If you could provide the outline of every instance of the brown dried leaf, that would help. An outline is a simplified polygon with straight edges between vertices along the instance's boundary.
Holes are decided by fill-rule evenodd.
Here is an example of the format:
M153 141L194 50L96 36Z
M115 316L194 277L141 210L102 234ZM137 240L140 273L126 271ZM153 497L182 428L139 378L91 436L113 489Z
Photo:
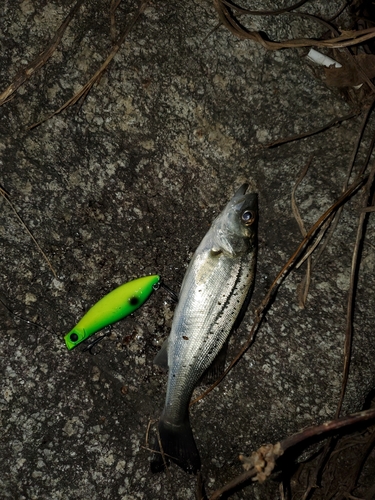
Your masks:
M343 62L343 66L340 68L329 67L331 68L325 68L326 83L330 86L339 87L351 87L359 85L365 81L364 77L360 74L359 70L354 61L347 59ZM375 54L361 54L359 55L353 56L358 65L368 78L371 79L375 77Z

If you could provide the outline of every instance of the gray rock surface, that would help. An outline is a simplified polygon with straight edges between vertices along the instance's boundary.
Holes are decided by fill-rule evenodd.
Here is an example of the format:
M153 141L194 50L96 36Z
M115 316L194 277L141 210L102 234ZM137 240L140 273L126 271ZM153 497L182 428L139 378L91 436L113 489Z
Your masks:
M211 32L218 22L212 2L179 2L174 0L151 3L104 75L80 106L72 107L32 130L26 128L58 108L92 76L111 49L109 1L85 2L71 23L54 57L17 92L13 100L0 108L0 184L8 193L13 205L50 260L57 274L55 278L4 198L0 197L0 298L9 310L45 328L21 320L0 304L0 365L2 381L0 395L0 492L3 499L193 499L196 479L172 466L170 474L150 475L146 439L148 424L159 417L165 395L166 377L151 362L170 329L174 305L163 291L154 294L141 310L114 326L111 336L101 343L94 357L78 348L68 353L62 339L89 307L116 286L137 276L158 272L176 292L190 258L210 224L237 187L247 179L260 198L259 253L255 294L244 322L230 344L230 355L234 356L250 330L254 312L277 273L300 242L300 233L291 211L291 188L312 153L315 160L296 194L305 226L309 227L339 195L360 123L359 117L319 135L272 149L262 149L262 143L320 126L350 110L343 97L315 78L302 50L267 51L252 42L238 40L222 27ZM295 293L304 271L292 272L280 289L253 346L220 386L192 409L192 424L202 459L207 491L212 491L242 471L237 454L250 452L266 442L275 442L305 426L333 419L341 388L346 301L359 206L357 197L348 202L337 230L313 276L307 307L301 311ZM43 50L69 10L63 0L6 2L0 21L0 91L5 90L21 67ZM370 215L358 283L353 354L345 412L360 410L368 393L374 387L375 325L374 264L375 218ZM276 38L321 34L322 28L304 20L280 16L276 18L255 18L251 23ZM232 498L278 498L276 481L249 487ZM117 11L117 29L122 31L136 9L136 2L123 3ZM335 11L341 2L315 2L325 16ZM289 2L244 2L246 6L272 8Z

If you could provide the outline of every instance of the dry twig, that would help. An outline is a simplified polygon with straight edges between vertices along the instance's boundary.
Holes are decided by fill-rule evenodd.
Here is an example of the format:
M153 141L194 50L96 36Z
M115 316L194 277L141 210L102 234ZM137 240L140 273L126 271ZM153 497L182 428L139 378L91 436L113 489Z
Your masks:
M342 205L326 222L324 227L322 229L319 236L312 247L309 252L308 251L296 266L298 269L307 257L308 258L309 253L315 250L315 247L319 244L327 229L329 228L328 234L318 251L315 259L312 265L312 270L316 266L333 235L339 222L343 208ZM364 114L360 129L355 142L349 164L346 178L342 189L342 193L347 189L359 148L367 122L375 101L373 101ZM359 175L363 174L367 166L373 147L373 143L372 142L368 151L367 157L365 161L364 166L360 171ZM301 288L305 287L306 278L304 278L300 284ZM373 141L375 139L374 135Z
M273 141L262 145L262 147L267 148L272 148L280 145L309 137L315 135L328 129L334 126L352 118L359 115L361 111L354 111L342 117L335 118L331 120L326 124L321 127L311 130L307 132L290 136Z
M276 464L277 459L281 456L288 450L293 447L316 436L320 436L337 431L343 428L370 421L375 418L375 408L353 414L318 425L309 427L301 431L290 436L274 445L270 444L261 447L249 457L239 456L242 462L246 472L242 474L221 488L215 491L209 498L209 500L219 500L224 494L233 489L236 488L250 480L254 481L264 481L270 476Z
M306 230L298 209L295 197L296 190L299 185L302 181L306 175L309 168L312 162L313 156L311 155L309 160L303 169L292 190L291 200L292 210L293 213L301 232L302 236L305 237L307 232ZM298 299L300 308L304 308L306 303L309 287L311 279L311 258L310 254L307 258L307 266L305 278L298 288Z
M64 110L69 107L77 103L81 98L85 99L88 94L94 85L94 84L98 82L106 70L108 66L119 50L124 41L145 10L150 0L142 0L139 7L133 18L120 37L117 43L114 44L110 53L102 65L85 85L70 99L66 102L57 110L38 122L30 126L29 129L33 129Z
M260 16L276 16L281 14L288 13L300 7L310 0L301 0L295 4L288 7L279 9L271 10L249 10L238 6L227 0L221 0L221 4L222 3L237 12L241 14Z
M78 11L84 0L78 0L65 19L56 33L48 47L23 69L17 74L14 80L8 88L0 94L0 106L11 100L13 95L23 83L27 80L39 69L44 65L53 54L61 40L64 34L66 29L76 13Z
M110 13L110 22L111 26L110 27L111 39L114 44L116 40L116 23L115 14L118 7L121 1L122 0L111 0Z
M57 278L57 275L51 263L46 255L43 251L38 243L24 222L17 212L9 197L8 193L3 189L0 186L0 193L10 206L20 223L26 231L36 246L38 250L42 255L48 266L52 272L55 278Z
M356 239L352 259L350 279L350 285L348 299L346 323L347 321L344 348L344 363L342 389L339 402L336 413L336 417L339 417L346 389L348 379L351 353L353 330L354 299L355 293L355 284L357 280L359 265L360 250L362 241L364 236L364 230L365 220L367 216L367 212L361 211L359 218ZM364 190L362 203L364 208L371 202L372 192L375 176L375 163L374 163Z
M213 0L214 6L218 13L221 22L230 32L240 39L248 39L259 43L268 50L279 50L283 48L311 47L342 48L360 44L375 37L375 28L369 28L355 31L351 30L346 31L344 30L337 36L326 40L322 40L306 38L287 40L277 42L270 40L258 31L249 31L242 26L235 18L232 14L228 4L233 8L231 4L222 0Z

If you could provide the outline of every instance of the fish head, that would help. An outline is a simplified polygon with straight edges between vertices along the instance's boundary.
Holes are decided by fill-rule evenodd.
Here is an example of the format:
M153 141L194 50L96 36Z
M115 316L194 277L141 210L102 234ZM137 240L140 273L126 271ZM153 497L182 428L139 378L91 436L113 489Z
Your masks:
M212 252L217 253L222 253L233 257L245 254L255 249L256 244L258 213L258 197L257 193L246 193L249 184L244 184L239 188L221 213L213 223L212 228Z

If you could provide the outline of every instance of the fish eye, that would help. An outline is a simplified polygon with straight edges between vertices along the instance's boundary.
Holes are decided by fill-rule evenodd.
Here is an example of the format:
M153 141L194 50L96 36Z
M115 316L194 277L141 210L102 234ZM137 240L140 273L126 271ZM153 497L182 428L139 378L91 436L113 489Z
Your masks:
M246 210L242 213L241 217L242 223L243 221L245 225L248 226L252 225L255 220L255 214L253 211L249 210Z

